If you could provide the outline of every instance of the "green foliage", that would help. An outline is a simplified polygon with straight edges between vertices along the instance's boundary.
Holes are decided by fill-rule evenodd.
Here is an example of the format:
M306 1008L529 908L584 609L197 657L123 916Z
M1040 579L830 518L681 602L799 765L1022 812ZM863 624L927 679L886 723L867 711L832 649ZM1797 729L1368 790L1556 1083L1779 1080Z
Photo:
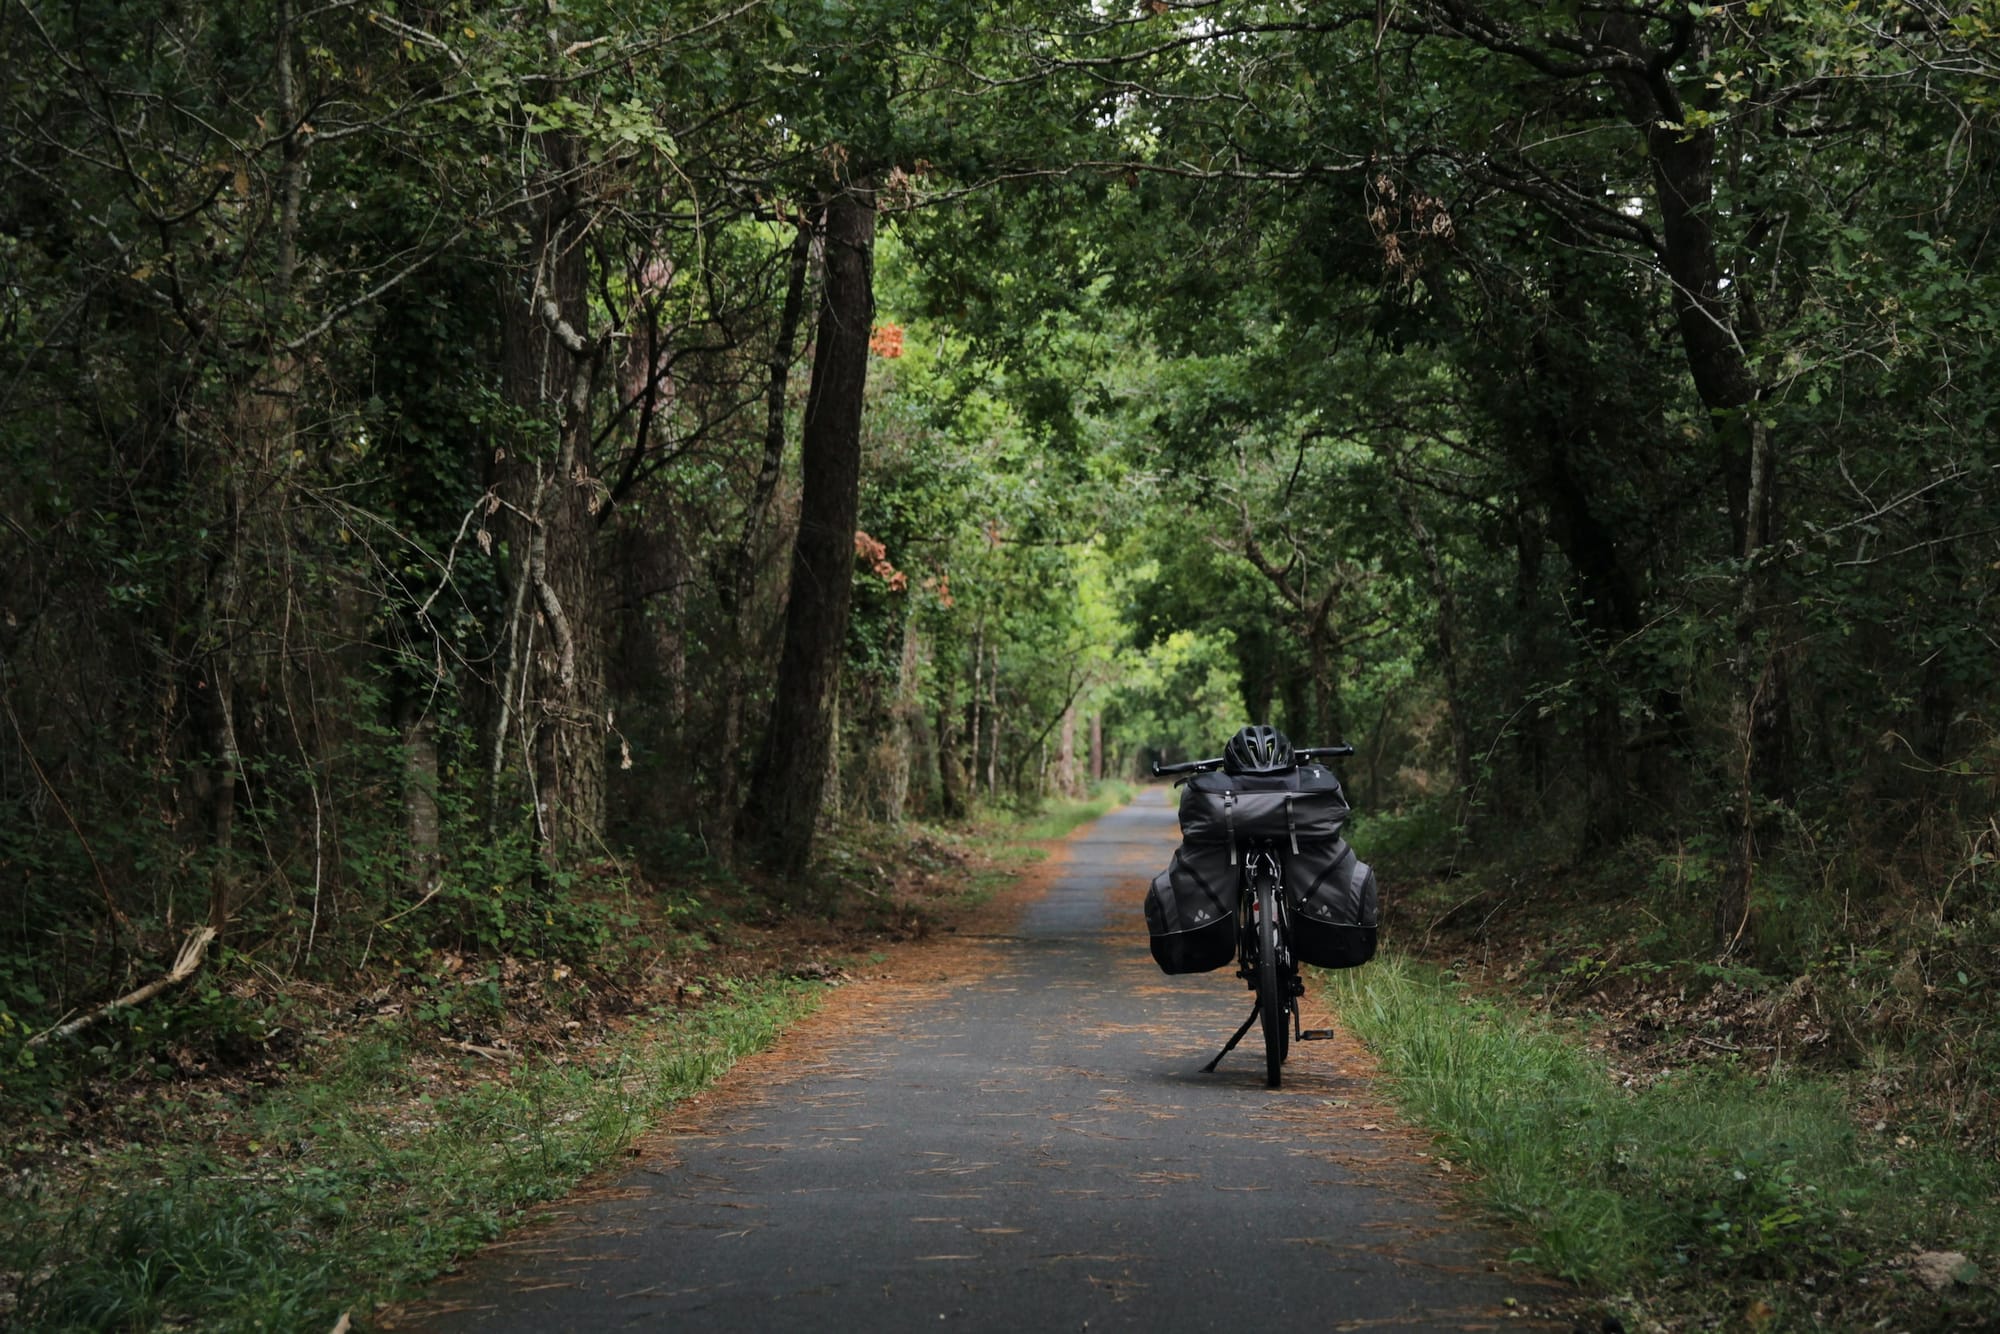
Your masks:
M610 944L616 924L616 900L630 891L617 876L587 878L569 869L551 870L542 863L529 832L530 820L513 821L489 841L468 837L441 873L430 904L411 903L406 917L389 924L388 939L428 940L480 954L587 960Z

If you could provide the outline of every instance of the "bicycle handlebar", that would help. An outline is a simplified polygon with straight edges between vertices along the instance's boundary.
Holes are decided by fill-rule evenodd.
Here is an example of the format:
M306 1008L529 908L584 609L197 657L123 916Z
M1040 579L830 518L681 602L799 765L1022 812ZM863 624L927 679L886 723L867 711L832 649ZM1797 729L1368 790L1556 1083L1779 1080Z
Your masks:
M1178 774L1210 771L1221 766L1223 762L1221 757L1170 764L1153 763L1152 771L1155 776L1166 776Z
M1152 767L1154 776L1164 776L1212 771L1221 767L1224 762L1222 756L1204 759L1163 765L1156 762ZM1295 759L1299 762L1307 762L1321 759L1351 756L1356 753L1352 745L1340 744L1332 746L1294 748Z

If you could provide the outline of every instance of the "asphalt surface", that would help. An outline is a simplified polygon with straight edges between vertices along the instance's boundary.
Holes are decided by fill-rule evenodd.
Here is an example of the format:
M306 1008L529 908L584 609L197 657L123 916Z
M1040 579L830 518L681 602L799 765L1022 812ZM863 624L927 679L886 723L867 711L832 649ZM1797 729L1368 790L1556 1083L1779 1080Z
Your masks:
M1536 1328L1521 1313L1540 1296L1498 1273L1506 1241L1452 1217L1424 1140L1394 1125L1366 1076L1366 1057L1347 1039L1295 1045L1281 1091L1264 1088L1262 1041L1254 1030L1213 1076L1198 1071L1250 1009L1249 994L1229 972L1166 979L1148 957L1140 900L1177 837L1167 793L1154 791L1077 835L1014 930L961 941L913 985L846 987L798 1052L751 1070L756 1087L730 1089L647 1146L648 1165L486 1253L414 1313L413 1327L437 1331L550 1331L1263 1330Z

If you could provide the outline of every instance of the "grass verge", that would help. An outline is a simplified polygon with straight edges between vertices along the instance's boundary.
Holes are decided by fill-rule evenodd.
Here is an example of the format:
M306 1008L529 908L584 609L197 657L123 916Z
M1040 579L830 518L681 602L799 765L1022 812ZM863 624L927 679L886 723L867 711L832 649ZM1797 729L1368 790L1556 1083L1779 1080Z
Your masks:
M1128 803L1137 791L1135 785L1117 780L1108 780L1097 785L1090 797L1052 800L1038 812L1008 824L1002 832L1009 841L1049 841L1063 838L1078 828Z
M1652 1328L1847 1329L1952 1330L2000 1327L2000 1301L1977 1269L2000 1250L2000 1169L1954 1148L1857 1127L1837 1085L1820 1076L1710 1068L1673 1074L1642 1088L1621 1088L1587 1045L1534 1015L1472 996L1444 973L1394 959L1328 978L1327 993L1343 1019L1379 1056L1394 1096L1413 1120L1435 1132L1446 1156L1471 1174L1475 1195L1524 1239L1515 1258L1596 1290ZM1973 1256L1935 1292L1919 1282L1914 1253Z
M407 1025L386 1026L346 1046L321 1069L294 1078L249 1107L187 1108L188 1120L227 1126L205 1142L123 1150L95 1164L69 1201L44 1198L27 1183L0 1204L0 1265L21 1284L0 1323L47 1330L137 1331L176 1326L215 1330L329 1329L344 1312L364 1313L446 1267L455 1256L499 1233L508 1218L560 1194L630 1144L665 1108L704 1087L815 1004L816 987L791 981L741 984L716 1005L641 1022L585 1062L526 1061L501 1078L470 1056L463 1082L413 1074Z

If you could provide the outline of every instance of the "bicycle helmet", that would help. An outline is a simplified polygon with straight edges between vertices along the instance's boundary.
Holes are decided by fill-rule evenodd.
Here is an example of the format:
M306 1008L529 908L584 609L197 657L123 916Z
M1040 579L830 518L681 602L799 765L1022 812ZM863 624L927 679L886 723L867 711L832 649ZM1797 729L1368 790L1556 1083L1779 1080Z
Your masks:
M1296 766L1293 746L1286 737L1271 726L1260 724L1243 727L1226 743L1223 756L1225 772L1234 775L1259 775L1287 772Z

